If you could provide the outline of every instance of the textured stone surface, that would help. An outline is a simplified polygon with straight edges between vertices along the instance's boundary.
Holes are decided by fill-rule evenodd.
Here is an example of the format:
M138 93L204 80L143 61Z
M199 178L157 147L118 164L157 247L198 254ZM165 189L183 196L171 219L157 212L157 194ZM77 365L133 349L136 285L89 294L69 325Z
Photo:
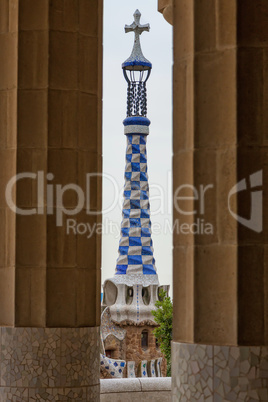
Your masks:
M3 402L7 401L18 402L27 402L29 399L29 390L26 388L17 388L5 387L1 387L0 390L0 401Z
M147 326L124 326L127 331L126 342L126 361L135 361L135 372L138 377L138 368L140 361L145 360L149 361L153 359L157 359L162 357L161 349L156 346L156 340L153 331L156 328L151 326L145 325ZM142 348L141 343L141 334L143 330L148 330L148 348ZM163 359L161 366L162 373L166 374L166 361L167 360Z
M117 392L121 393L126 392L137 392L141 391L141 384L140 379L136 378L129 378L121 380L123 379L117 380L119 379L110 379L100 380L100 392L104 394L117 393Z
M16 401L33 400L43 401L52 400L84 401L96 399L86 399L92 393L98 394L97 388L99 381L99 328L1 328L0 374L0 389L1 401L12 400Z
M171 378L135 378L131 379L123 379L119 380L115 379L111 380L101 380L100 383L101 402L118 402L122 401L126 402L131 401L149 401L166 402L171 401Z
M128 378L121 380L100 380L100 398L101 402L120 402L145 401L149 401L166 402L171 401L171 378Z
M9 401L12 402L29 402L40 401L44 402L51 401L67 401L71 402L75 401L84 402L90 401L95 402L99 402L99 385L94 386L79 388L30 388L32 389L24 388L16 388L6 387L0 388L0 401L3 402Z
M109 307L107 307L103 312L101 318L101 335L103 340L104 340L110 335L112 335L119 340L123 340L124 339L126 335L126 331L117 325L112 322Z
M107 394L101 394L100 397L100 401L103 402L137 402L143 401L153 402L151 401L158 402L167 402L171 401L171 395L170 391L163 391L159 392L153 391L155 392L151 392L123 393L118 393L109 395Z
M131 361L135 363L134 373L137 378L138 376L138 371L139 363L143 360L149 361L153 359L161 359L163 356L159 347L157 347L155 337L153 333L155 326L145 325L146 324L138 326L126 325L120 326L126 330L126 334L125 338L121 341L117 339L112 335L109 335L104 341L104 347L106 351L109 350L111 354L111 359L119 359L127 361ZM141 335L143 330L148 330L148 348L142 348L141 343ZM165 376L166 370L166 360L163 358L160 363L162 375ZM103 370L101 370L101 378L112 378ZM127 375L127 370L124 371L124 377L128 376Z
M228 346L216 346L206 345L177 343L173 342L172 373L173 377L172 382L172 391L173 401L185 402L190 400L215 402L226 401L234 401L239 402L260 400L261 401L267 401L268 371L268 347Z
M139 379L141 386L142 391L169 391L171 387L171 377L166 377L164 378L159 378L157 379L153 378L149 378Z

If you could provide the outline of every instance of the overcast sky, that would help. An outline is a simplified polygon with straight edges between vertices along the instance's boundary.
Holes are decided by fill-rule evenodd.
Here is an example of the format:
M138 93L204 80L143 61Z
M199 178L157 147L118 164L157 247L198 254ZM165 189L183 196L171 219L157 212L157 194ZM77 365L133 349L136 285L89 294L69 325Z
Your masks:
M104 69L103 76L104 80L103 97L103 171L114 179L119 189L123 189L125 160L126 139L122 122L126 115L126 95L127 85L123 77L121 65L130 55L134 40L134 33L125 34L124 25L133 23L133 14L136 9L141 10L141 24L150 23L151 28L150 32L144 32L141 36L142 49L145 57L152 62L153 67L150 79L147 83L148 103L148 117L151 121L150 132L147 141L148 167L152 224L155 230L152 237L153 241L157 272L162 285L172 283L172 235L169 229L171 222L171 146L171 124L172 102L171 92L172 54L172 28L157 10L157 0L104 0ZM103 208L110 211L103 214L104 227L110 225L109 233L103 233L102 268L102 281L114 275L118 251L119 239L117 231L122 219L122 197L114 208L109 208L112 204L115 192L115 185L108 179L103 179ZM115 228L112 234L111 224ZM163 200L160 205L160 195ZM161 206L161 212L156 212Z

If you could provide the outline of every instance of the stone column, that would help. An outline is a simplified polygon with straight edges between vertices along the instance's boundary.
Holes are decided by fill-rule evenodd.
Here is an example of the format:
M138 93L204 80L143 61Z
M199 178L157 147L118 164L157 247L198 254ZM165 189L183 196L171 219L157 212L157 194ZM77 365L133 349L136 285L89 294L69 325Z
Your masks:
M268 2L263 0L245 0L241 1L211 0L200 1L180 0L174 3L174 160L174 220L189 225L198 220L213 225L213 233L205 234L194 226L194 233L186 230L174 233L174 311L173 352L173 400L184 401L226 401L268 400L267 387L268 383L267 238L267 182L268 178L267 157L268 52ZM197 191L194 195L188 188L176 193L178 187L184 184L193 185ZM258 191L263 191L263 211L258 224L258 215L261 210ZM241 224L231 214L228 207L229 196L231 212L246 219ZM230 193L234 185L245 179L240 185L242 191ZM177 195L196 197L188 201L178 200ZM201 185L214 187L206 189L203 205ZM175 205L190 213L185 216Z
M162 13L165 19L171 24L173 24L173 1L175 0L158 0L158 11Z
M17 53L18 31L18 1L2 1L0 4L0 46L1 52L0 75L0 184L1 188L0 195L0 320L1 324L6 326L13 325L14 321L14 310L15 302L14 298L15 256L15 217L7 206L5 199L5 187L7 182L12 175L16 174L16 152L17 86Z
M101 173L102 155L101 137L102 67L102 1L77 0L73 1L21 0L2 0L0 12L0 36L2 57L0 78L1 126L0 139L0 176L1 184L0 207L1 220L0 227L0 361L0 400L21 401L49 400L84 401L99 401L99 330L100 304L100 267L101 237L95 233L90 239L71 230L67 234L67 219L72 217L77 223L88 223L92 226L100 222L100 215L87 214L85 202L80 213L72 216L63 215L63 223L57 226L56 218L62 212L62 207L56 201L56 185L77 184L86 194L86 173ZM13 200L20 209L34 213L30 215L14 214L7 205L5 194L6 185L13 175L25 172L38 175L18 181L13 187ZM101 180L96 178L90 180L90 198L89 205L91 212L101 211ZM69 211L75 208L78 200L75 191L69 189L63 197L64 208ZM50 191L53 187L53 199ZM47 195L51 201L47 204ZM44 176L44 187L41 181Z

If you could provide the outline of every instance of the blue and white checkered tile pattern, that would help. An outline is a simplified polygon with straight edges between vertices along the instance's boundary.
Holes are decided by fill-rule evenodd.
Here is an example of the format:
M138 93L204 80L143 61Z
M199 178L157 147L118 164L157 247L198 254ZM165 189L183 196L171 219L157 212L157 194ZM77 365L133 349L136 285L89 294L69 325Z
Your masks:
M123 201L123 218L121 226L121 236L119 246L119 256L117 260L116 270L116 274L135 274L156 275L155 260L153 254L153 248L151 236L150 206L149 201L149 191L147 170L146 135L137 134L127 135L126 165L125 170L124 203Z

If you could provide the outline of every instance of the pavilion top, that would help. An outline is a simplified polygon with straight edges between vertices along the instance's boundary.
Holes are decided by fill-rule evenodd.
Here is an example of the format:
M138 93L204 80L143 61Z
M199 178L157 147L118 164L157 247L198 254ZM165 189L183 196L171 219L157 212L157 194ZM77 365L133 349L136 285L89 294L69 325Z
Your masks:
M140 24L141 13L137 9L134 14L134 22L130 25L125 25L125 31L126 33L130 32L134 32L135 34L134 44L132 52L129 58L122 64L122 68L126 70L139 71L147 70L151 70L152 66L151 62L146 59L143 54L141 48L140 39L140 35L145 31L149 32L150 28L150 24L143 24L145 25Z

